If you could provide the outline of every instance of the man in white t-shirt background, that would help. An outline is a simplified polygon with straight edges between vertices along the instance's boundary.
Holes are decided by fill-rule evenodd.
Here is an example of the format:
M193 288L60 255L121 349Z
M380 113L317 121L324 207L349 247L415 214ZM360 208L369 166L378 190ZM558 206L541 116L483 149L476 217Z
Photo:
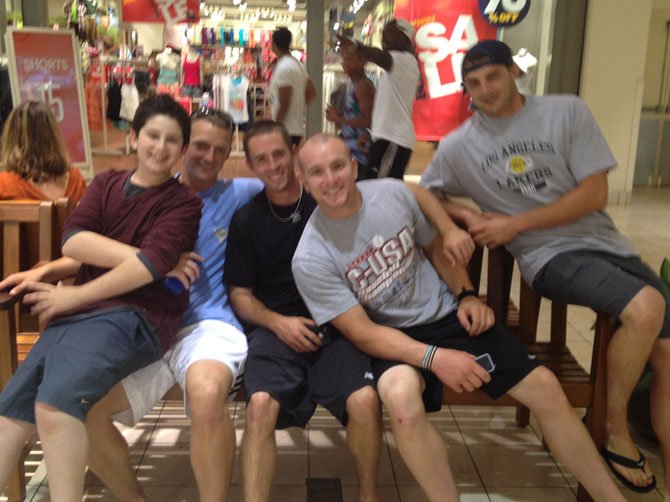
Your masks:
M270 92L273 120L284 125L288 131L293 145L298 145L305 134L305 108L316 96L316 90L309 76L303 63L294 58L289 51L292 39L292 33L286 28L279 28L273 32L272 49L276 56L277 60L270 82Z
M420 77L419 65L415 55L413 42L415 31L413 27L407 20L396 18L388 22L382 32L382 49L365 45L345 37L339 37L343 50L354 50L364 58L386 70L381 74L377 87L372 114L371 133L373 142L370 148L367 171L359 174L360 179L383 177L391 177L402 179L416 141L412 117L413 106Z

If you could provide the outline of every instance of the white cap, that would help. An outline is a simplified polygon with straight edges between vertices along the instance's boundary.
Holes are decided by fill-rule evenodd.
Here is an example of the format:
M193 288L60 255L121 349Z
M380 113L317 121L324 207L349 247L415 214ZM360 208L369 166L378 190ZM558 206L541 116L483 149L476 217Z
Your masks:
M414 43L414 39L415 31L414 27L407 20L400 18L395 18L395 22L397 26L400 30L410 41L410 42Z

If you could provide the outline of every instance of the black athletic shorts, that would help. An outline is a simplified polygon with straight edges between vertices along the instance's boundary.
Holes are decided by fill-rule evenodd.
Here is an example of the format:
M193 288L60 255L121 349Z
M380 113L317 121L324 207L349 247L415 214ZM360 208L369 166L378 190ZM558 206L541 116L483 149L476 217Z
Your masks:
M496 326L478 336L470 336L461 325L455 312L439 320L429 324L399 329L414 339L438 347L464 351L477 356L489 352L495 366L490 381L479 388L495 399L503 395L524 378L534 369L540 365L533 355L529 354L525 347L518 338L504 328ZM437 411L441 408L443 384L434 374L426 370L420 369L426 385L423 395L424 406L427 412ZM394 366L406 363L377 359L373 360L374 373L378 381L383 372Z
M244 386L247 401L253 393L261 391L267 392L279 402L281 408L277 420L276 429L282 429L292 426L305 427L315 410L317 404L322 405L345 426L347 422L346 401L352 393L368 385L374 386L374 378L371 359L335 330L331 328L331 341L316 352L308 353L298 353L287 346L272 332L264 328L256 328L248 334L249 349L245 367Z

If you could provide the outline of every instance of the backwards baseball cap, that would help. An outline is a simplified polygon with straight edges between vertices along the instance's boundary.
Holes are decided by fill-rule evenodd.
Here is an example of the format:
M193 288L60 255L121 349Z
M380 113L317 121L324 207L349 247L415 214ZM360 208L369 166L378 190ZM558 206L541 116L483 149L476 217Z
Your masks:
M463 59L461 72L462 80L471 71L487 65L501 64L509 67L515 64L512 55L510 47L502 41L494 40L483 40L472 47L466 54Z
M394 21L399 30L413 43L414 41L415 30L413 26L407 20L400 18L395 18Z

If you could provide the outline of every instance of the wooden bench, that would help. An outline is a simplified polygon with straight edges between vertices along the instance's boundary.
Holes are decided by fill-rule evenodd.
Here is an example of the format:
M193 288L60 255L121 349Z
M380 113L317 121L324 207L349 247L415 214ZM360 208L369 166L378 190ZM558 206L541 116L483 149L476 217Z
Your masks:
M551 336L548 342L537 342L537 327L541 298L526 283L522 281L518 308L509 299L509 295L514 259L502 248L489 253L487 294L483 296L492 307L498 320L505 324L516 333L539 360L556 374L571 404L575 407L583 407L587 409L586 423L597 448L601 446L604 436L606 393L606 355L608 345L615 328L610 319L602 315L597 316L591 372L584 370L566 346L566 330L567 306L552 302ZM459 394L445 387L442 402L447 405L463 405L518 406L517 421L521 426L529 425L529 411L507 396L494 401L481 391ZM483 249L479 248L474 255L470 268L473 284L478 285L481 277ZM183 400L183 393L176 384L163 399ZM577 499L583 501L592 500L580 484ZM13 321L4 317L10 310L2 309L0 323L10 326ZM239 393L236 400L244 400L243 393ZM0 362L0 370L6 369ZM27 340L26 349L31 344ZM25 491L25 483L20 488Z
M609 317L601 314L597 315L590 373L582 367L567 347L566 340L567 306L556 302L552 302L550 337L549 342L540 342L536 339L541 297L522 279L518 309L510 299L510 292L514 259L503 247L489 252L487 274L488 292L481 297L493 308L497 320L517 334L532 354L536 355L539 361L555 373L572 407L586 408L586 425L598 450L603 443L606 406L606 352L616 326ZM507 395L495 400L482 392L458 393L445 386L443 393L443 405L517 406L517 423L521 426L528 426L530 419L529 410ZM468 271L474 285L479 285L482 273L483 249L477 247ZM176 385L164 396L165 400L183 400L183 394L180 386ZM583 502L592 500L584 488L579 484L577 500ZM241 391L236 400L244 400L244 395Z
M48 201L0 201L0 237L3 251L1 267L3 278L12 273L61 257L60 242L63 225L70 209L68 198L62 198L54 202ZM37 320L31 317L28 310L22 310L18 300L5 293L0 293L0 389L4 388L7 382L36 340L39 328ZM22 501L25 496L25 476L23 459L21 459L15 473L11 477L7 489L8 501Z

